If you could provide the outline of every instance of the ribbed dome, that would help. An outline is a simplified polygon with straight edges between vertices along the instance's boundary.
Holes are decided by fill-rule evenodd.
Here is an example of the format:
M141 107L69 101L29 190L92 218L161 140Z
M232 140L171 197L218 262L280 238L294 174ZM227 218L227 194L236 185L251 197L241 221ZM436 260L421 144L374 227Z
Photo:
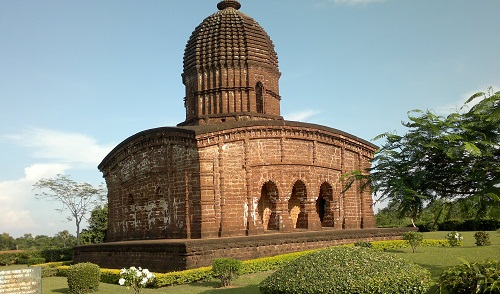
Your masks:
M259 63L263 66L269 67L273 70L278 70L278 59L272 42L269 36L255 20L238 10L241 6L238 1L232 0L221 1L217 6L220 10L216 13L206 18L193 32L186 46L184 57L184 74L197 67L206 67L217 63L240 64L243 62L252 62Z
M271 39L261 26L253 19L239 11L240 3L235 0L224 0L217 4L219 11L206 18L193 32L186 46L184 56L184 71L182 75L183 82L186 87L185 105L186 109L186 120L179 125L193 125L219 123L243 120L266 120L283 119L280 115L280 101L278 81L281 75L278 68L278 59Z

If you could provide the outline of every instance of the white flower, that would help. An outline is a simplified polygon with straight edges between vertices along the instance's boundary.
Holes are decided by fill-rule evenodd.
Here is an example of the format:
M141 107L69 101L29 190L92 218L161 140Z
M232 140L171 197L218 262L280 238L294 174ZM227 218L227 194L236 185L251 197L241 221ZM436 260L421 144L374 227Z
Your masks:
M126 280L124 278L120 278L118 282L119 284L119 285L123 286L124 285Z
M148 278L146 277L145 277L141 280L141 284L144 285L148 282Z

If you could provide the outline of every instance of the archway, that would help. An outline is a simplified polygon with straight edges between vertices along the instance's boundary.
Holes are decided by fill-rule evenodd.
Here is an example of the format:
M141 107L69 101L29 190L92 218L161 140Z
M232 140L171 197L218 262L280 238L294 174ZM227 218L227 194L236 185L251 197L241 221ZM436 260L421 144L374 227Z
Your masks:
M304 201L307 197L307 192L305 184L299 180L293 185L291 196L288 202L288 211L290 216L292 220L293 226L295 228L307 228L307 221L308 220L304 219L305 213Z
M333 201L333 191L332 186L326 182L321 185L319 195L316 202L316 211L323 227L333 227L334 225L333 211L331 209L331 204Z
M271 181L267 181L262 187L261 192L261 196L258 203L258 208L259 218L261 219L263 226L265 230L278 230L278 227L276 211L276 203L278 199L278 190L276 184Z

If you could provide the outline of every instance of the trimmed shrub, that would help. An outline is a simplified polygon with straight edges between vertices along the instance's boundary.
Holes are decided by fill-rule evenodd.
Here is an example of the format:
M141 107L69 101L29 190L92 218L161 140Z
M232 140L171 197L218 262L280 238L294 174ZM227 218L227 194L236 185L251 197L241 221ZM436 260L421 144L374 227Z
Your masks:
M481 220L471 219L466 220L449 220L442 222L438 224L438 231L474 231L478 230L487 231L492 231L496 230L500 228L500 220L494 219L485 219Z
M216 258L212 263L212 271L215 277L220 279L223 287L229 286L233 279L237 278L241 273L241 266L242 262L238 260L229 258Z
M69 247L70 248L61 248L49 249L41 250L40 253L40 257L44 257L48 262L67 261L72 260L73 258L73 248Z
M429 289L430 275L429 271L409 261L398 258L393 255L361 247L346 247L342 246L324 249L301 257L278 270L259 284L259 288L262 294L291 293L353 293L362 294L383 293L387 294L394 293L425 293Z
M359 241L354 243L354 246L361 247L369 248L373 248L373 245L369 242Z
M39 250L23 250L16 254L16 263L19 264L29 264L29 260L35 258L40 258L42 257ZM42 262L46 262L44 258Z
M5 266L9 265L14 264L17 262L17 253L0 253L0 265Z
M455 266L448 269L440 276L440 286L441 290L445 289L450 293L464 294L473 293L500 293L500 262L496 261L481 261L483 262L469 263L466 262L460 265Z
M67 275L67 270L71 264L71 261L67 261L65 262L53 262L49 263L33 264L36 266L40 266L42 270L42 278L58 276L62 276L66 277Z
M477 246L487 246L491 244L490 240L489 239L490 236L489 233L483 231L479 231L474 234L475 240L476 240L475 243Z
M157 288L169 286L176 285L186 284L203 280L213 278L212 267L201 267L203 268L173 272L160 274L156 274L156 278L153 286ZM111 278L110 272L109 274L108 271L115 271L113 270L104 270L105 275L110 275L108 278ZM117 282L119 278L119 270L118 273L118 278L115 278Z
M408 242L404 240L394 240L392 241L377 241L371 242L372 246L373 249L381 251L394 250L402 249L410 247ZM450 246L448 241L443 239L444 240L423 239L420 245L422 247L445 247Z
M95 292L98 290L100 278L100 269L98 265L90 263L78 263L78 264L70 266L67 272L67 280L69 289L69 293L75 294Z
M309 250L305 251L285 254L269 257L258 258L256 259L244 261L242 263L242 274L247 274L279 269L290 262L302 256L318 250Z
M412 252L415 253L417 247L422 243L423 239L423 234L418 232L412 231L408 231L410 232L405 232L403 235L403 240L405 240L409 245L412 249Z
M37 264L41 264L45 262L45 258L38 257L36 258L31 258L27 260L26 264L29 266Z

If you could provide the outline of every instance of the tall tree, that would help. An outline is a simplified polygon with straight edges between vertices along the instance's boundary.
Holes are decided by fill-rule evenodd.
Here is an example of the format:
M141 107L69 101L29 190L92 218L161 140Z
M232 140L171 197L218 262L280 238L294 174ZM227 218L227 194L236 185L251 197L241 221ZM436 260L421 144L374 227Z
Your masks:
M386 138L386 143L378 150L368 171L356 171L343 177L346 181L345 189L349 189L355 181L360 181L362 189L371 186L373 192L379 200L387 200L397 203L402 216L417 217L428 202L438 199L445 199L452 201L474 200L477 206L476 218L485 216L491 207L498 207L500 200L500 92L494 93L490 87L487 93L480 92L472 96L460 110L445 117L436 115L433 111L416 110L409 113L409 121L403 124L409 131L402 136L390 133L384 133L376 138Z
M102 203L106 192L102 185L95 187L87 183L79 183L74 181L67 175L59 175L54 178L40 180L33 185L35 191L39 191L35 194L35 198L40 199L44 199L53 202L59 202L63 206L55 210L62 212L68 211L71 213L67 220L74 220L76 227L77 245L80 245L80 227L81 223L94 208Z

